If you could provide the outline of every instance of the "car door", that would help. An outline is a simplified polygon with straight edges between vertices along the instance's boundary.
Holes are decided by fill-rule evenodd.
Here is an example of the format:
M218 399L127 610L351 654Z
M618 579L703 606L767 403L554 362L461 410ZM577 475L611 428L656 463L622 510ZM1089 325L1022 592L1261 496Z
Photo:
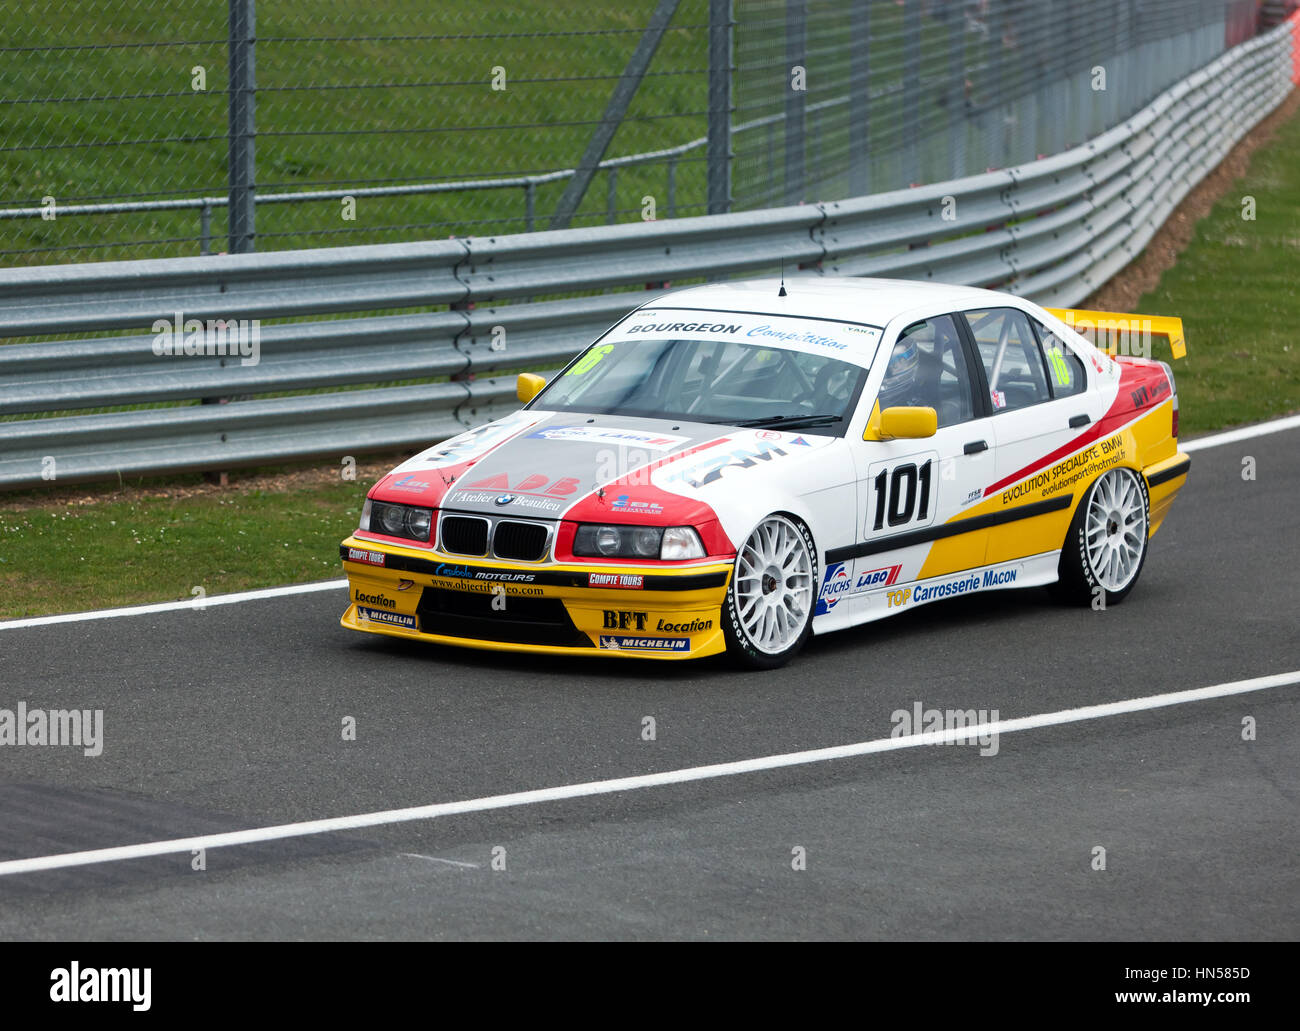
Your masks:
M1038 485L1092 421L1084 363L1053 333L1022 310L1004 307L965 311L960 318L980 359L978 373L991 406L992 442L996 450L994 496L1002 498L1002 520L990 528L987 544L987 563L994 564L1060 549L1071 515L1068 491L1045 497Z
M889 357L875 398L863 398L865 407L923 406L936 409L938 426L934 436L916 439L850 440L858 479L859 523L856 544L829 552L818 614L831 613L842 604L844 622L857 622L902 606L910 596L909 582L983 566L987 532L976 520L968 527L961 526L962 512L979 501L994 475L990 419L978 393L974 355L952 315L946 314L912 321L879 353ZM877 417L873 415L865 436L873 438Z

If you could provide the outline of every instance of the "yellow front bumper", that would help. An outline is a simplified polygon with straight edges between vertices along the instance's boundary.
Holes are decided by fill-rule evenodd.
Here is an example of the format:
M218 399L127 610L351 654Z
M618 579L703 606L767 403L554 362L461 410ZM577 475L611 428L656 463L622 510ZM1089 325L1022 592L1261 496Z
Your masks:
M341 544L344 570L349 580L349 604L340 624L352 630L475 648L516 652L674 659L701 657L725 651L720 617L732 563L711 561L680 566L513 563L443 557L429 551L350 537Z

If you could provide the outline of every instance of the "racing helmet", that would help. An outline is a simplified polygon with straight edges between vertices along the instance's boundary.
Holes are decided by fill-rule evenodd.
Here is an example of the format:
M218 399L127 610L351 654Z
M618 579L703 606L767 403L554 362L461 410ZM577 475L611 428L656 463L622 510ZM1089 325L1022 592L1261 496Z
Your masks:
M881 410L893 406L910 404L916 399L916 383L919 366L919 352L914 340L909 337L897 342L887 366L878 397Z

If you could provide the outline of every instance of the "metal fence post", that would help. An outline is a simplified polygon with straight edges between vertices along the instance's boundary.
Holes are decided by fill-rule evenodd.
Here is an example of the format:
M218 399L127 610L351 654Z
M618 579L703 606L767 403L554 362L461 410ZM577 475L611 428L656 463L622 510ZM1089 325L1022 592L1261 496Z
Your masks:
M921 17L922 13L920 0L905 0L904 15L902 115L903 177L908 184L920 183L921 178L919 159L919 114Z
M573 176L568 183L550 223L550 229L566 228L576 212L623 118L678 7L680 0L659 0L623 73L613 91L600 121L595 128Z
M731 206L731 77L733 28L732 23L732 0L710 0L709 21L708 120L707 171L707 213L712 214L728 213ZM669 209L671 217L674 208L672 167L670 163L670 192Z
M870 192L870 92L869 85L870 0L854 0L849 17L850 32L849 125L849 196L861 196Z
M803 200L806 126L805 122L807 90L806 43L806 0L786 0L786 65L785 136L785 202L793 204ZM793 89L795 66L804 69L803 89Z
M211 250L211 218L212 210L210 204L204 203L200 210L200 255L208 255Z
M229 0L229 72L228 123L229 251L234 254L254 251L255 227L255 91L256 87L254 50L255 38L255 0Z
M952 178L959 178L967 174L966 163L966 140L967 128L965 84L966 80L966 47L964 17L961 12L954 11L949 14L949 56L948 114L950 122L950 168L949 173Z

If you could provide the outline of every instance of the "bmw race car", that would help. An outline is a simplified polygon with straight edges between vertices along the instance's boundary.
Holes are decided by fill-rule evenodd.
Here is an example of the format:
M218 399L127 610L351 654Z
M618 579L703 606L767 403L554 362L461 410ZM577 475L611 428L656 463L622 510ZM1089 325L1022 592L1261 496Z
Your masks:
M920 282L812 277L695 287L660 297L627 315L551 380L519 376L520 411L431 447L396 468L370 489L358 530L340 545L351 596L341 624L360 631L487 649L681 659L727 652L749 667L779 667L811 636L867 622L930 602L989 590L1049 585L1063 598L1097 607L1122 601L1141 574L1149 543L1186 479L1191 460L1178 450L1178 398L1170 365L1150 358L1110 355L1077 331L1092 313L1049 310L1005 293ZM1176 356L1183 344L1178 319L1148 319L1169 338Z

